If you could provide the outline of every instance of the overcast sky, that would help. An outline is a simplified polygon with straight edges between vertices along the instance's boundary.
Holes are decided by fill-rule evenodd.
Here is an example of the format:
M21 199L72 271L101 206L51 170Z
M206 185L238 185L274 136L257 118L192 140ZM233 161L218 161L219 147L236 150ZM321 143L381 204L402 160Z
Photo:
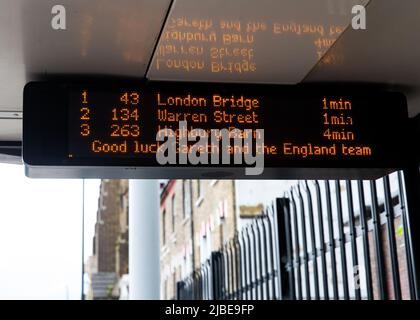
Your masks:
M82 180L76 179L63 180L59 179L29 179L24 176L24 166L0 164L0 299L80 299L81 277L81 239L82 205ZM95 223L100 180L85 180L85 261L92 252L92 240Z

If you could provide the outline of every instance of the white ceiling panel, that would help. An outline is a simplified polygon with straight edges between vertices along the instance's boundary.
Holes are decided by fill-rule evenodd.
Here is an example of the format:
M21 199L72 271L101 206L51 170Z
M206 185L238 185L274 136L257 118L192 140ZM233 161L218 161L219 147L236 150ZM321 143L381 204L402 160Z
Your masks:
M367 9L367 30L354 30L350 28L346 31L306 78L304 82L323 82L327 81L346 82L357 82L395 85L407 94L410 115L414 116L420 112L420 2L416 0L372 0Z
M106 75L118 77L144 77L151 55L169 6L171 0L64 0L59 2L50 0L0 0L0 111L13 110L22 110L22 92L24 84L29 81L59 75ZM51 11L55 4L63 5L66 10L66 30L54 30L51 25L53 15Z
M240 0L236 1L216 0L175 0L170 12L153 58L148 78L154 80L175 80L233 82L251 82L292 84L300 82L351 22L351 8L356 4L367 4L368 1L354 0Z

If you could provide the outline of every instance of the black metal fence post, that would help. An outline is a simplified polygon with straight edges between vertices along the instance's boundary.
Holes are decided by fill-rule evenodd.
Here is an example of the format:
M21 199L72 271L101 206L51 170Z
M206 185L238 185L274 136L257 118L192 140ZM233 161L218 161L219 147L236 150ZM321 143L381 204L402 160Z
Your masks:
M290 195L291 202L293 209L293 213L290 214L291 220L293 223L293 237L294 241L293 254L293 262L292 267L296 269L296 282L297 282L295 294L297 300L302 300L303 294L302 281L301 270L300 247L298 227L297 208L296 202L292 192Z
M329 244L328 243L330 258L331 268L333 287L333 299L336 300L339 298L338 293L338 289L337 270L336 266L335 247L334 229L333 222L332 209L330 193L330 188L329 181L325 179L325 195L326 199L327 217L328 226Z
M370 248L369 247L369 239L368 232L369 234L367 219L364 191L363 181L359 180L357 181L358 189L359 204L360 218L360 222L359 224L361 229L363 249L363 253L365 273L365 278L367 293L367 299L372 301L373 297L372 277Z
M340 180L335 180L336 205L337 213L338 235L339 235L338 240L340 249L341 267L343 293L344 300L348 300L349 298L348 275L347 268L347 262L345 242L344 232L343 213L342 206L341 193Z
M309 264L308 243L307 239L308 235L306 230L306 216L303 198L301 191L300 185L298 183L297 187L297 191L300 209L300 231L302 239L303 249L303 260L305 279L305 297L307 300L311 300L311 292L310 279Z
M410 295L410 299L413 300L416 298L416 293L414 276L413 267L412 269L413 264L412 259L413 261L412 253L411 240L409 236L409 224L407 214L406 198L404 188L403 176L403 172L399 170L398 175L399 194L398 195L399 199L403 225L405 254L406 256L406 263L408 278Z
M347 196L348 216L349 225L350 233L350 242L352 257L352 275L354 287L355 300L361 300L360 284L355 281L356 272L355 268L358 268L358 260L356 237L357 237L354 219L353 197L351 181L346 179L346 190ZM357 270L358 275L358 269Z
M312 252L311 255L313 270L312 274L313 278L315 295L314 297L315 301L320 299L319 288L319 284L318 269L317 248L315 236L315 222L313 213L313 209L312 198L311 193L307 181L305 181L307 201L308 205L309 227L310 233L309 231L311 242L311 248Z
M385 176L382 180L383 180L384 190L384 199L385 211L387 222L387 229L389 249L391 261L391 268L393 281L394 297L395 300L401 300L401 290L400 279L398 258L396 240L394 222L395 217L394 214L394 209L392 204L392 200L390 184L389 177Z
M292 241L290 219L290 200L287 198L277 198L276 202L277 206L277 218L278 250L279 264L278 268L279 278L279 300L290 300L295 299L294 286L294 277L292 255Z
M181 300L184 299L184 295L183 295L185 284L185 282L184 281L180 281L176 283L177 287L177 291L176 298L177 300Z
M211 269L210 269L213 276L212 277L212 295L214 300L220 300L221 298L222 285L221 277L220 272L221 274L220 265L220 257L221 253L219 252L212 252L211 255Z
M371 201L372 201L371 205L372 215L373 233L375 246L377 271L378 286L380 299L383 300L387 299L387 292L385 287L386 283L385 272L384 256L383 251L383 244L381 228L379 212L378 211L378 206L376 182L375 180L370 180Z
M418 164L404 170L404 178L408 210L406 211L408 228L404 231L411 245L412 253L411 251L412 258L411 265L412 263L411 269L413 274L414 290L416 300L420 299L419 285L420 271L420 234L417 232L412 232L412 230L419 230L420 226L420 175Z
M329 301L328 282L327 266L326 257L326 250L324 232L324 220L322 207L320 187L318 181L315 181L316 198L317 208L318 226L320 246L321 265L322 269L322 275L323 287L324 299Z

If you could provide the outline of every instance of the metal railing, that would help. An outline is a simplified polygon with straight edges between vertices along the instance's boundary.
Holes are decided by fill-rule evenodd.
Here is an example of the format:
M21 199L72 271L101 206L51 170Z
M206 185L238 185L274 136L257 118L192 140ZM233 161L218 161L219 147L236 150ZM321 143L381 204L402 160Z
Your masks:
M178 299L213 299L220 300L279 299L279 278L277 246L277 226L274 205L260 217L255 219L240 232L239 232L218 251L212 253L211 257L203 264L201 268L195 271L186 279L177 283Z
M418 291L415 278L415 271L402 172L398 172L377 180L365 181L337 180L301 181L281 198L277 199L265 212L246 226L218 251L214 252L202 267L177 284L177 299L214 299L218 300L303 299L357 299L415 299Z

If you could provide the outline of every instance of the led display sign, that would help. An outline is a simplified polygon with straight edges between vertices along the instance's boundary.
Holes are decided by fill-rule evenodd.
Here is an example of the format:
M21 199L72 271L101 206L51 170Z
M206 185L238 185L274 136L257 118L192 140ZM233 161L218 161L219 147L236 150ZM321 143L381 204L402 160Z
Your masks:
M399 93L360 88L323 86L280 86L189 83L134 83L111 84L34 82L26 85L24 95L24 123L23 156L28 176L138 178L234 178L265 179L269 178L374 177L404 166L407 150L407 110L405 97ZM245 175L244 167L264 167L258 174ZM263 156L263 162L258 163L258 156ZM158 161L158 152L165 161ZM224 128L227 136L220 134ZM221 141L225 136L229 141Z

